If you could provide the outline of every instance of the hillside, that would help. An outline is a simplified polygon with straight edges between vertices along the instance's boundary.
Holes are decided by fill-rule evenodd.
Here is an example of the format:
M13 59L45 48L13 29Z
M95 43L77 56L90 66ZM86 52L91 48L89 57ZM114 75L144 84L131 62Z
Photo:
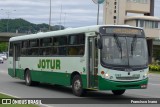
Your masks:
M10 20L6 19L0 19L0 32L11 32L15 33L17 31L20 33L35 33L41 31L45 32L48 31L49 25L47 24L43 24L45 23L41 24L34 24L27 21L23 19L8 19ZM51 26L51 31L58 30L59 30L60 26L61 25L54 25L56 26ZM7 27L7 22L8 24L8 30ZM64 29L63 25L61 28Z

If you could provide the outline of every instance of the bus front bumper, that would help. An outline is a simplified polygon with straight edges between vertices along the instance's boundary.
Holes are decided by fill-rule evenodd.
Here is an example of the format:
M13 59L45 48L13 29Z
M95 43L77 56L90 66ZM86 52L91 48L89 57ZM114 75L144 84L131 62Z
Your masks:
M124 82L118 81L113 81L105 79L101 77L99 77L99 90L116 90L131 89L146 89L147 87L148 82L148 78L138 81L122 81Z

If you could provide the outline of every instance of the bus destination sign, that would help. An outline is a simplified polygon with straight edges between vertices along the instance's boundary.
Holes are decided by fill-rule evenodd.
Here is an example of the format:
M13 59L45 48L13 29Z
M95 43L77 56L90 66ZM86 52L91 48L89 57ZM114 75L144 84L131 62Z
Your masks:
M125 28L111 27L104 27L100 28L100 33L103 34L125 34L130 35L128 34L135 35L142 35L142 30L141 29L129 28Z

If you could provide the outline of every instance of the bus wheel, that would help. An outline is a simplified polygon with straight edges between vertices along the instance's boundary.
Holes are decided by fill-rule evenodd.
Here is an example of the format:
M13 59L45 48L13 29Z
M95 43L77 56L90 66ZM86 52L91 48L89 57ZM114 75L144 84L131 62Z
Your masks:
M30 71L28 69L25 74L25 83L27 86L31 86L33 83L31 79Z
M112 90L112 93L115 95L120 95L124 94L125 90Z
M28 69L25 74L25 84L28 86L39 85L39 82L33 81L31 79L30 71Z
M78 96L82 96L84 89L83 91L82 85L82 81L80 76L79 75L75 75L72 81L72 90L74 95Z

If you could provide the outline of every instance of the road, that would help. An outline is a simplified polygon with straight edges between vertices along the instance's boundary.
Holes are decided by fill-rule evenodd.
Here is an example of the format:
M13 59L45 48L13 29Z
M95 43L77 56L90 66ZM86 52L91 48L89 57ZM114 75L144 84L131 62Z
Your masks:
M73 95L70 87L66 87L50 85L46 84L41 84L37 86L32 87L28 86L25 85L23 80L15 79L10 77L7 73L7 64L6 60L4 64L0 64L0 92L9 94L10 95L22 98L74 98L79 98ZM160 75L150 74L148 88L144 90L127 90L125 94L117 98L126 98L130 99L135 98L160 98ZM135 104L85 104L81 105L77 104L48 104L48 106L52 107L76 107L74 106L82 107L80 106L95 107L99 106L102 107L129 107L127 106L131 107L135 106ZM112 98L118 97L113 95L112 94L110 91L103 91L99 92L91 91L92 92L87 92L86 96L83 98L88 98L92 101L94 97L102 98L106 97L107 99ZM136 104L137 107L139 106L146 107L154 106L155 107L159 107L159 105L157 104ZM113 103L114 103L114 99L112 99ZM104 100L104 102L107 102L107 100Z

